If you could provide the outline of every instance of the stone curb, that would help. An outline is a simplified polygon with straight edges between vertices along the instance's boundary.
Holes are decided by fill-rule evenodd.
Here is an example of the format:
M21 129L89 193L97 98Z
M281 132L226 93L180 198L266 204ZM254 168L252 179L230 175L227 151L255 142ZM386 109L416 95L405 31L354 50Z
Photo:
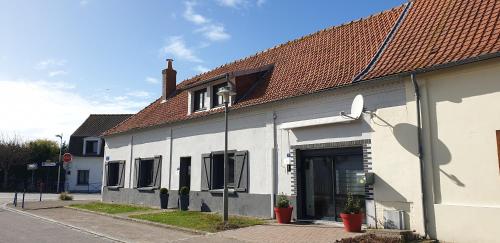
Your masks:
M4 204L0 207L8 211L27 216L34 218L40 219L46 221L66 227L70 229L82 232L89 234L109 240L122 243L128 243L127 241L121 240L108 235L82 228L69 224L65 223L52 219L41 216L24 211L11 207L7 206L7 204Z
M213 234L213 233L197 230L182 227L164 224L149 221L123 216L110 214L83 209L69 206L65 206L64 208L66 208L78 211L95 214L103 216L111 217L112 218L130 221L137 223L140 223L164 228L176 230L185 232L200 235L204 235ZM148 213L143 213L146 214Z

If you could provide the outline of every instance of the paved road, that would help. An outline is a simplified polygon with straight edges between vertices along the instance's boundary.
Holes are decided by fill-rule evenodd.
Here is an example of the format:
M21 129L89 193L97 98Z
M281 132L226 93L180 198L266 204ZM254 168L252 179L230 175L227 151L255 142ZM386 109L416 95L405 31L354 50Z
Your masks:
M114 242L104 238L60 225L61 224L54 223L9 211L2 208L0 208L0 242L25 243L23 242L30 243L36 242L45 243L61 242L90 243L101 243Z
M101 200L101 194L70 194L74 196L74 200ZM6 203L10 203L12 202L14 197L14 193L9 193L1 192L0 195L0 202L1 204ZM38 201L40 195L37 193L26 193L25 196L25 200L28 201ZM43 194L42 196L42 200L54 200L58 199L59 194L55 194L51 193L53 194ZM22 197L22 193L18 193L18 200L20 201Z

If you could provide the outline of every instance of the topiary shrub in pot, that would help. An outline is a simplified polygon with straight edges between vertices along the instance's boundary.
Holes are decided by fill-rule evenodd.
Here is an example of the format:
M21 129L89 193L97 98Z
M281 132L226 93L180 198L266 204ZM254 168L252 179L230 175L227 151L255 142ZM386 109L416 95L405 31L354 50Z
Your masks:
M291 216L293 211L293 207L290 204L288 197L283 194L278 196L278 199L276 203L276 208L275 206L274 210L278 223L283 224L287 224L291 222Z
M350 232L361 232L361 227L363 219L363 214L361 211L361 204L359 199L354 197L352 193L348 192L345 206L341 214L340 215L343 221L345 231Z
M169 192L167 188L161 188L159 192L160 194L160 205L161 209L167 209L168 206Z
M189 191L190 191L188 187L184 186L180 188L179 193L179 204L180 210L185 211L189 210L188 209L189 203Z

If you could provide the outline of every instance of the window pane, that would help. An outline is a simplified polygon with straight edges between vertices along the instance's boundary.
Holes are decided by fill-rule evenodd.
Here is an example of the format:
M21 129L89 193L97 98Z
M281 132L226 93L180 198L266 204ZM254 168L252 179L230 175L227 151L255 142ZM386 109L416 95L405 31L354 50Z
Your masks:
M223 189L224 185L224 155L222 154L214 154L213 157L212 182L212 189ZM228 176L229 176L228 181L228 187L234 187L234 154L230 153L229 155L228 153L228 167L229 171Z
M223 98L217 94L221 89L227 86L227 83L221 83L223 84L214 85L213 88L213 107L216 107L223 104Z
M117 186L119 182L119 163L109 163L108 166L108 178L107 185L110 186Z
M92 140L88 141L86 141L85 149L85 153L88 154L97 154L98 146L98 141Z
M153 168L153 164L154 164L153 160L141 160L139 166L140 164L139 171L139 187L148 187L153 186L153 172L154 172Z
M87 170L78 170L77 173L77 184L80 185L87 185L89 180L89 171Z
M202 89L194 92L194 106L193 108L196 112L196 110L200 110L204 108L205 108L205 101L206 93L206 89Z

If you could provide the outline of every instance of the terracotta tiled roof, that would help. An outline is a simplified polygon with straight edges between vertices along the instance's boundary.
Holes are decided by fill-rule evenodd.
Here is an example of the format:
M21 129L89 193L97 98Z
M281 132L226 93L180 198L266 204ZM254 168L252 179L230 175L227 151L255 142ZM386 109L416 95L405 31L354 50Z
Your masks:
M409 8L400 25L396 25L404 12L405 5L381 13L370 17L343 25L326 29L290 42L277 46L249 57L226 64L213 70L184 81L176 86L179 92L162 103L158 99L140 112L112 129L107 130L106 135L128 131L132 129L149 127L206 115L222 111L219 109L188 115L188 93L185 88L229 72L258 68L267 65L274 65L274 69L263 79L249 95L237 102L233 109L274 101L350 84L357 78L365 80L457 61L472 57L499 52L499 2L494 0L415 0ZM394 36L389 35L394 27ZM380 56L375 55L382 49ZM366 75L361 75L368 69ZM384 45L386 39L390 40Z
M407 16L377 63L364 79L370 79L378 77L432 67L499 52L500 48L500 1L496 0L416 0L413 4Z

